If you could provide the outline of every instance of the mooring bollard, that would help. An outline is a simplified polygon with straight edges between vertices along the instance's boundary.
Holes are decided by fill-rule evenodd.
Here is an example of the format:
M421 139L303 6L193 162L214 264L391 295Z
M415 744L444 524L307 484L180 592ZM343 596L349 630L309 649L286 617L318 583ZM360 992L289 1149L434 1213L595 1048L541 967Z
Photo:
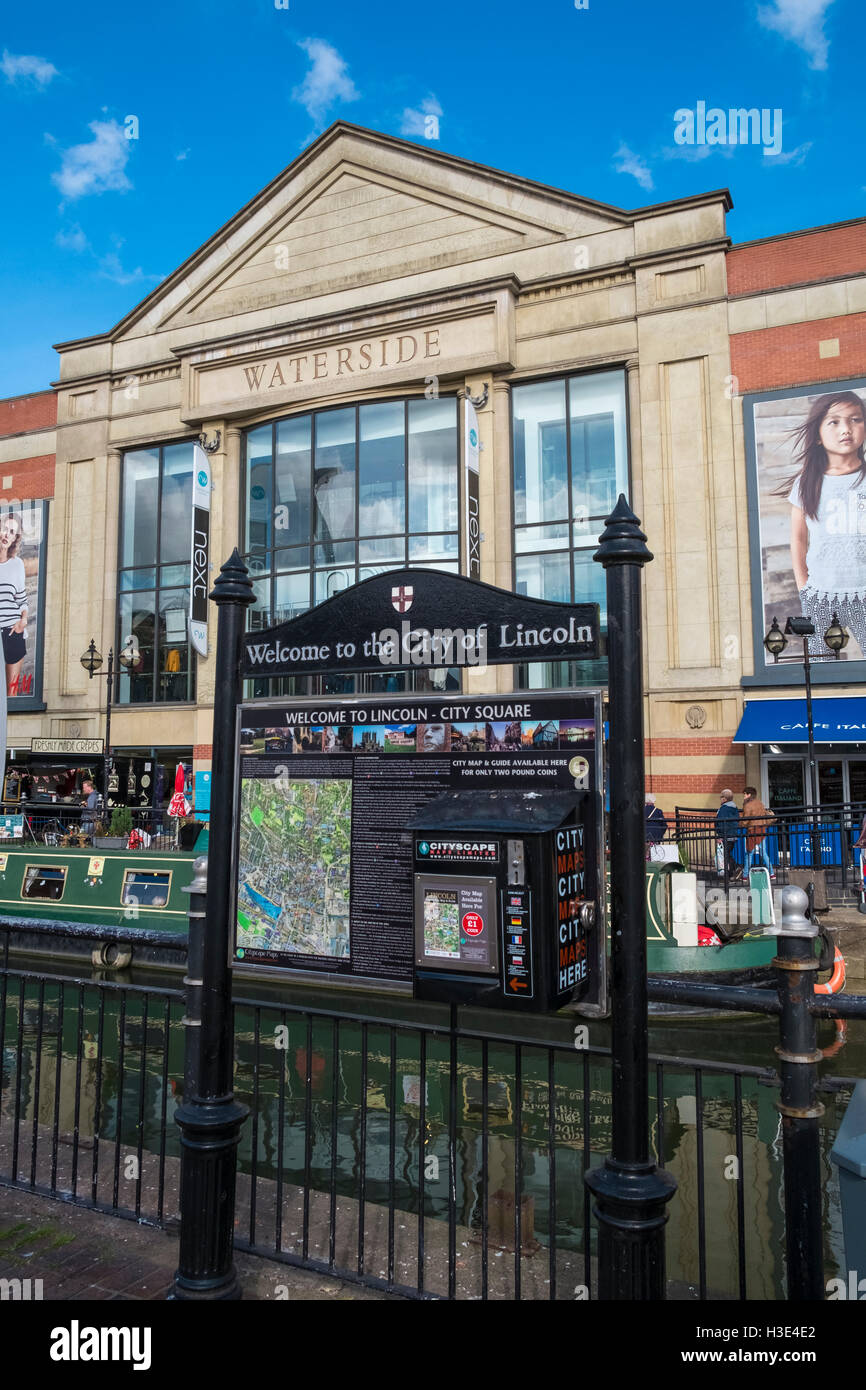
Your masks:
M815 941L820 929L810 916L808 895L801 887L787 886L781 892L781 924L767 931L779 937L779 952L774 961L780 1004L780 1045L775 1049L780 1059L781 1097L777 1107L782 1117L788 1299L792 1301L822 1301L825 1297L823 1258L822 1201L818 1121L825 1111L817 1096L817 1064L822 1057L816 1046L815 1020L810 1008L819 961L815 954Z
M210 597L218 606L208 874L196 874L191 893L190 933L184 1100L174 1116L181 1131L180 1257L171 1298L189 1300L239 1299L242 1293L232 1261L237 1155L241 1126L249 1111L233 1097L234 1040L229 959L235 717L240 695L240 663L244 630L244 609L254 598L249 574L236 549L221 570Z

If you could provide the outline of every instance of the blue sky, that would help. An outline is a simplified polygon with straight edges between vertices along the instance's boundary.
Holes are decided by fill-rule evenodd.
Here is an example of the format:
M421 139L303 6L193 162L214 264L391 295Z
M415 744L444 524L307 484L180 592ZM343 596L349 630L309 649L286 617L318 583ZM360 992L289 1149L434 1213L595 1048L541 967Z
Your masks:
M14 9L0 35L0 120L3 132L5 205L0 236L0 397L42 389L58 374L52 343L106 331L338 117L628 209L727 185L735 198L727 229L735 242L864 215L866 207L861 59L864 16L858 0L739 0L705 7L692 0L587 0L549 0L363 4L334 0L163 0L121 5L94 0L83 6L46 0ZM768 111L765 142L780 145L779 154L765 155L760 143L677 143L690 133L678 111L696 111L701 101L709 111L743 107ZM425 116L436 116L439 138L425 142Z

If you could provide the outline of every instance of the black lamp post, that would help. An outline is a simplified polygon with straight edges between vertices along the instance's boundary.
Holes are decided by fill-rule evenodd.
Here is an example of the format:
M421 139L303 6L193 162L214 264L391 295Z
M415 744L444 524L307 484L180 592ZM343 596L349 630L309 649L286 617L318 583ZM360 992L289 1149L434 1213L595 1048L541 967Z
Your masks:
M593 559L605 567L608 616L610 739L609 745L611 949L611 1052L613 1087L611 1155L585 1175L584 1182L594 1196L598 1225L598 1293L601 1300L663 1300L666 1296L665 1247L666 1206L677 1188L673 1177L655 1164L649 1144L649 1076L647 938L644 910L645 888L644 751L641 620L641 569L653 559L637 518L622 495L608 519Z
M811 856L813 869L820 867L820 851L818 813L818 784L815 751L810 662L816 660L838 659L849 640L849 633L839 624L838 615L834 613L830 625L822 636L829 652L810 656L809 639L815 635L814 621L806 617L787 617L784 633L779 627L777 617L773 618L771 626L764 639L764 645L777 664L781 662L800 662L799 653L784 657L780 655L788 645L786 633L802 639L807 711L811 810Z
M88 649L80 658L81 665L88 673L91 680L97 674L107 679L106 724L106 731L103 758L103 790L104 810L107 815L109 782L111 762L111 713L114 671L114 657L113 648L109 648L107 669L104 673L100 671L103 659L91 637ZM131 667L138 658L138 648L133 636L128 636L118 658L125 669Z

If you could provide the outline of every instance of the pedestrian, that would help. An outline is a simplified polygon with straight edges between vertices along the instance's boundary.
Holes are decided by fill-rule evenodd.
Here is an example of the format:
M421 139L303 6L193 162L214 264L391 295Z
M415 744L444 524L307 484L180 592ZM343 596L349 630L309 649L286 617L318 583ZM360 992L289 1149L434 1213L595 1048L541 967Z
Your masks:
M646 858L652 858L652 847L658 844L663 840L668 828L668 822L663 812L655 803L655 794L647 793L645 797L645 824Z
M82 784L83 805L81 827L82 833L91 838L94 832L96 811L99 801L99 796L95 789L92 781L86 779Z
M728 879L735 879L741 876L742 871L733 856L733 849L739 830L739 811L733 799L732 789L724 789L720 794L720 806L715 817L717 839L716 854L716 864L718 873L723 876L726 864Z
M859 849L860 853L859 869L861 881L860 891L863 895L859 911L866 911L866 814L864 814L858 839L854 845L854 849Z
M758 798L756 787L748 786L744 788L742 816L747 823L746 830L746 858L745 863L746 873L752 867L758 867L759 859L767 870L771 879L775 879L767 848L767 836L774 814Z

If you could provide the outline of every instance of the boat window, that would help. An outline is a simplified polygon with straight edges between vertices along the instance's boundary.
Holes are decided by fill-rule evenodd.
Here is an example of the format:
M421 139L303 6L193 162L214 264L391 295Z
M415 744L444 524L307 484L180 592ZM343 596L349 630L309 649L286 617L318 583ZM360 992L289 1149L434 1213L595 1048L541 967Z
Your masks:
M171 871L145 871L131 869L125 871L121 899L123 906L137 905L144 907L162 907L166 905L169 897L171 880Z
M44 899L58 901L63 897L68 867L44 866L33 866L27 865L21 894L24 899Z

